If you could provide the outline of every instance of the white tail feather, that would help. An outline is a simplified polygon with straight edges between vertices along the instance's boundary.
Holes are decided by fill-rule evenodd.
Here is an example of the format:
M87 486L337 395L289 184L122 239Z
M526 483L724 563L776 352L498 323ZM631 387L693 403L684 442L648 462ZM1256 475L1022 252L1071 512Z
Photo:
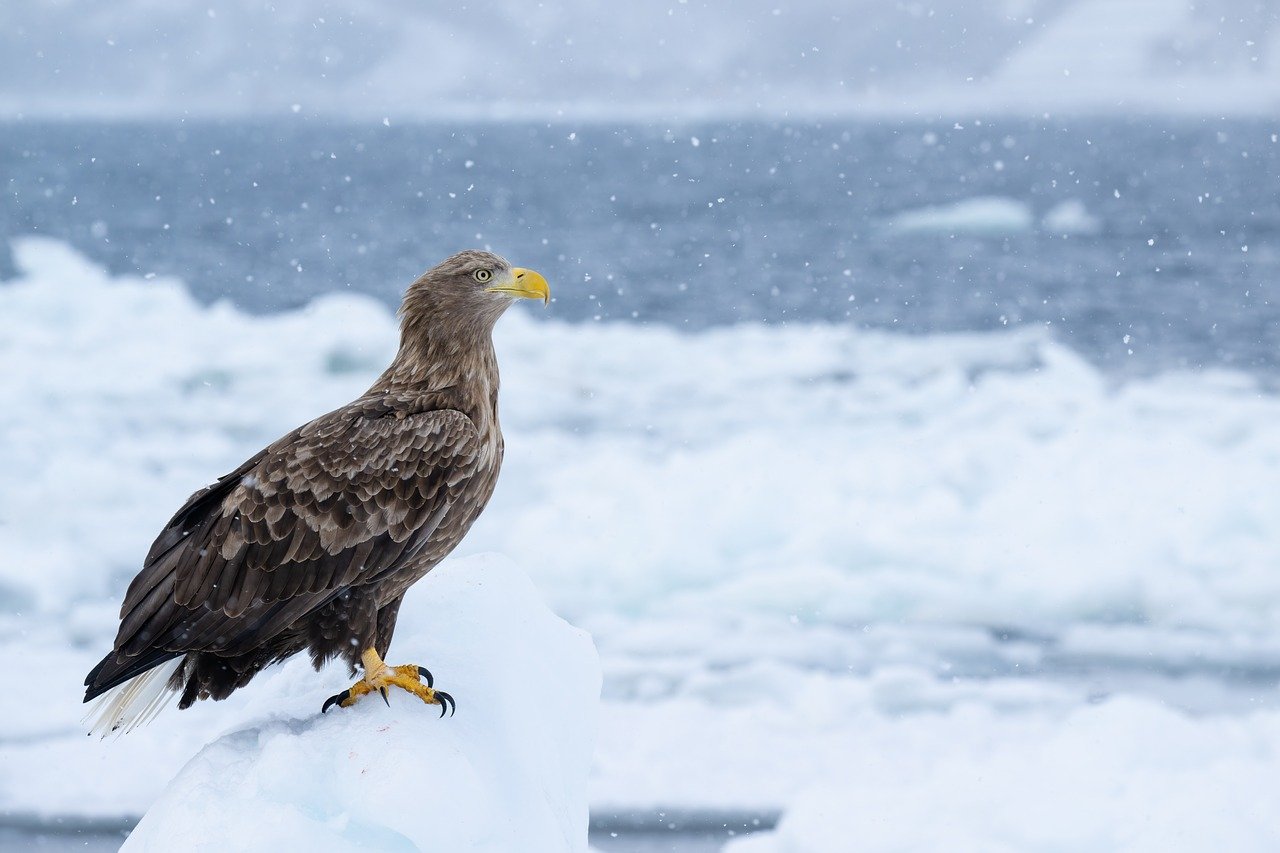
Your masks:
M124 734L151 721L166 705L176 691L169 686L170 677L182 664L185 658L179 657L151 669L112 689L100 697L90 708L85 720L92 719L90 734L104 737L114 732Z

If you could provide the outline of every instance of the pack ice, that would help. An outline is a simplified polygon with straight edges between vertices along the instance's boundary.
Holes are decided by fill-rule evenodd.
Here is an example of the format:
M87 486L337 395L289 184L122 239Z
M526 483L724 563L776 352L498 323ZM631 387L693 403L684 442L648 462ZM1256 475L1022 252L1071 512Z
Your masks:
M396 636L390 660L428 664L439 686L457 697L457 715L440 720L437 709L403 693L392 693L390 709L374 694L353 707L320 714L316 675L293 661L270 684L284 708L210 743L178 773L126 842L125 851L272 850L349 850L585 851L587 847L587 778L593 750L601 671L591 637L556 617L543 603L528 576L504 558L483 556L444 563L419 585L429 585L431 621L420 630Z

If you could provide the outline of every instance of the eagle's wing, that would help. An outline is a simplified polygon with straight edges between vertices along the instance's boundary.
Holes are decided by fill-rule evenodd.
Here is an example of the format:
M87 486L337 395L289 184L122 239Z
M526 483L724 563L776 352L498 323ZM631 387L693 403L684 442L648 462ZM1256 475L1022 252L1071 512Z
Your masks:
M481 440L473 421L457 410L411 411L389 400L365 399L326 415L287 435L214 484L192 496L156 540L141 571L127 592L114 651L86 680L91 694L100 693L184 651L242 653L273 637L351 585L373 582L401 564L425 543L451 506L463 498L465 485L480 466Z

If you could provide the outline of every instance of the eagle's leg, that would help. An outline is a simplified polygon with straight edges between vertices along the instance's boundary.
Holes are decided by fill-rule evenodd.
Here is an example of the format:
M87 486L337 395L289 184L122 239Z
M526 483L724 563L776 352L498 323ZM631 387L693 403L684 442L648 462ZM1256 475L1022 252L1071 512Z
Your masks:
M448 711L456 711L456 703L447 692L433 690L433 677L426 668L414 665L388 666L374 648L368 648L363 653L361 659L364 674L363 678L348 689L326 700L322 707L322 714L335 704L345 708L355 704L359 698L369 693L377 691L389 705L387 687L395 686L414 694L427 704L437 704L441 706L441 717Z

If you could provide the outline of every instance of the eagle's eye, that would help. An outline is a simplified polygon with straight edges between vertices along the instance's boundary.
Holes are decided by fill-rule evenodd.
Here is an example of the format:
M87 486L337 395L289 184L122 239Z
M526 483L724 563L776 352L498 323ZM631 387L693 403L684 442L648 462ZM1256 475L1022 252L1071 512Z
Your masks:
M492 271L488 269L478 269L473 274L474 279L478 282L485 283L492 279Z

